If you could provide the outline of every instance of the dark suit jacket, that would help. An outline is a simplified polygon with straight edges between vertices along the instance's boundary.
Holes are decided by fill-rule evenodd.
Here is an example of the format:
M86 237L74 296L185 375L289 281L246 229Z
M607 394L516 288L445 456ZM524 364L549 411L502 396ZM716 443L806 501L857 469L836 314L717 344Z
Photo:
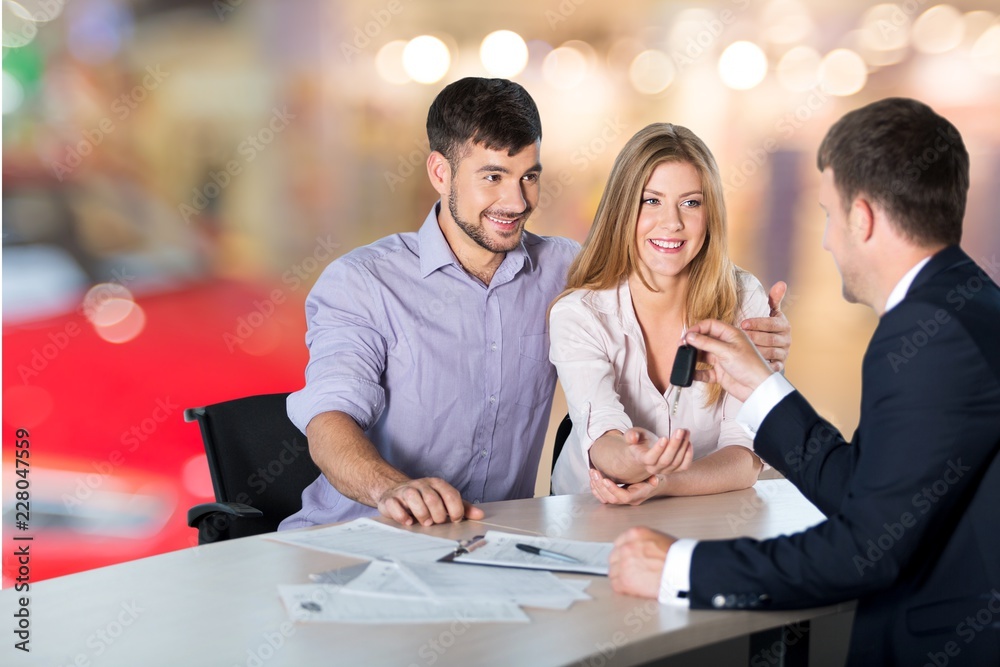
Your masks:
M880 319L863 361L861 414L858 428L850 444L796 392L785 397L767 416L755 438L755 451L787 477L828 517L826 521L802 533L764 541L744 539L698 543L692 558L691 607L778 608L818 606L859 597L851 644L851 665L1000 665L1000 290L960 248L951 246L936 254L918 274L904 300Z

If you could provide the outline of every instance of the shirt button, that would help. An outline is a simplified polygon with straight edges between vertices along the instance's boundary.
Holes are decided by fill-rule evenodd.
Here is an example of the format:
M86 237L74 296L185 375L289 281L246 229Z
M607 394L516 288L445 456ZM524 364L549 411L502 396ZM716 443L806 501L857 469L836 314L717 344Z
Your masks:
M483 448L481 451L481 455L482 457L486 457L488 452L486 448Z
M726 602L726 598L723 594L718 594L712 597L711 604L716 608L721 608L725 607Z
M493 405L496 401L496 397L491 395L489 398L489 402Z
M472 502L475 504L479 504L481 501L481 499L477 498Z
M494 343L492 343L490 348L492 352L497 350L497 345L494 341Z

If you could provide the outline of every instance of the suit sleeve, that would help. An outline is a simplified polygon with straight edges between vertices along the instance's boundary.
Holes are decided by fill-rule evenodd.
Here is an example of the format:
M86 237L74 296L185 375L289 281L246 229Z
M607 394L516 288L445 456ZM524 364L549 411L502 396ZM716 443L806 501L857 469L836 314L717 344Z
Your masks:
M849 483L857 463L858 447L846 441L839 431L817 413L800 393L795 391L783 399L765 418L755 439L755 451L775 468L828 517L838 512L845 497L844 491Z
M1000 403L1000 385L975 344L956 318L930 326L943 310L918 302L905 302L882 317L864 361L861 424L850 446L832 429L822 431L830 442L821 442L820 429L830 429L796 393L788 396L766 420L757 436L758 448L782 455L771 459L787 464L785 455L792 451L792 470L799 488L818 493L827 508L834 508L837 487L843 499L827 520L801 533L762 541L747 539L701 542L694 551L691 573L691 607L754 607L789 608L821 605L872 594L891 585L909 564L937 556L987 461L994 455L997 407Z

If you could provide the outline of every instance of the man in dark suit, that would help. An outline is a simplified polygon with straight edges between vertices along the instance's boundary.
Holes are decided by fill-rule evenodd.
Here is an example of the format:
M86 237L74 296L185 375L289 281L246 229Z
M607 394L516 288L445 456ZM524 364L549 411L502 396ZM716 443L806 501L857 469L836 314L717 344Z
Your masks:
M695 379L718 382L745 405L737 419L754 433L756 452L793 482L828 518L805 532L768 540L693 541L677 539L645 528L632 529L619 537L609 565L614 590L669 602L681 598L695 608L784 608L818 606L858 597L849 665L1000 665L1000 289L958 246L969 181L969 157L955 126L918 101L897 98L883 100L847 114L830 129L819 150L820 202L827 214L824 247L831 252L841 274L845 299L871 306L881 317L864 357L860 424L849 443L781 376L771 371L741 332L718 321L703 321L685 336L713 366Z

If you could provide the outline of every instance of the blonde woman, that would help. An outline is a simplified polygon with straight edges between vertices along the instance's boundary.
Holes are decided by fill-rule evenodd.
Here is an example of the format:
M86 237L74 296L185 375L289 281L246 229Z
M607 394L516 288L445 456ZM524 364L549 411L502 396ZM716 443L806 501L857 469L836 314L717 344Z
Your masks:
M668 379L685 326L711 317L748 328L762 354L780 371L790 343L789 326L779 309L785 286L778 282L769 298L756 278L735 266L728 257L725 210L718 168L710 151L688 128L660 122L646 127L630 139L617 158L586 242L569 271L566 291L555 301L550 311L551 358L565 391L573 428L553 472L554 493L584 493L589 489L604 503L638 504L656 495L701 495L745 488L754 484L763 465L752 449L752 439L734 420L741 403L723 392L719 385L696 382L688 388L671 387Z

